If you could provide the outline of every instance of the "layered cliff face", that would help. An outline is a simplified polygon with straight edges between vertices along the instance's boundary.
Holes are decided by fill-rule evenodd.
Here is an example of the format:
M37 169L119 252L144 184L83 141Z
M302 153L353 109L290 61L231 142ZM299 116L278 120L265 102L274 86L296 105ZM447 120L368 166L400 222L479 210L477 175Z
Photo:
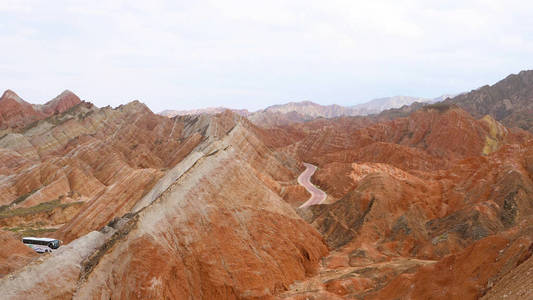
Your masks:
M404 169L423 169L440 168L448 162L472 156L491 153L507 141L519 141L524 139L525 133L509 130L488 116L482 119L477 120L464 111L454 106L440 105L426 107L412 114L408 117L373 124L369 121L365 122L360 119L346 119L340 122L333 121L317 127L315 121L305 125L308 129L303 132L309 132L305 138L286 146L286 151L290 151L305 160L321 164L334 161L341 162L379 162L388 163ZM416 164L411 166L401 166L408 162ZM405 159L402 154L414 159Z
M43 114L35 110L32 105L26 102L21 98L17 94L10 90L6 90L0 99L0 129L5 130L9 128L16 127L22 127L39 119L45 118Z
M170 168L187 156L206 136L210 124L200 123L192 131L187 128L200 118L192 120L185 118L170 119L155 115L143 104L135 102L116 108L97 108L85 101L61 113L66 108L60 103L67 103L68 95L63 94L46 107L55 107L53 115L15 133L9 133L0 138L0 155L2 159L0 165L0 227L24 234L49 234L65 224L65 228L56 233L67 242L92 230L98 229L114 218L128 212ZM69 222L74 218L79 220L79 227L72 227ZM224 128L224 124L216 120L217 128ZM71 101L75 102L75 98L70 97Z
M48 102L42 105L33 105L25 101L14 92L10 90L6 90L0 98L0 133L5 132L10 132L19 130L36 121L41 120L57 113L63 112L80 103L81 101L75 94L67 90L63 92L55 98Z
M69 298L270 299L475 299L484 297L490 300L512 295L526 299L532 292L519 286L517 282L527 284L533 244L533 135L524 130L503 126L497 114L473 116L454 103L414 106L372 117L320 118L301 123L283 123L275 116L268 128L257 127L245 117L229 112L169 118L155 115L138 101L116 108L97 108L84 101L65 110L47 110L50 115L23 127L12 126L0 139L0 227L16 233L0 234L13 253L0 259L15 262L0 272L11 273L0 280L0 288L8 298ZM66 243L54 254L35 258L16 238L19 234L55 236ZM298 208L310 195L295 180L303 170L302 161L319 166L311 180L328 194L325 203L304 208Z
M191 297L201 299L247 298L261 298L283 290L296 279L302 279L314 272L319 258L327 252L319 234L296 215L293 211L269 186L279 180L288 180L294 175L283 167L242 125L237 125L216 149L209 149L206 157L201 158L185 177L178 180L153 204L140 213L137 228L128 234L128 238L103 257L75 296L99 295L103 297L125 295L129 298L186 298ZM114 274L122 274L130 279L126 282ZM121 261L120 266L113 266L112 261ZM108 274L103 277L95 274Z
M503 276L498 270L504 265L515 267L521 255L526 255L531 242L525 238L524 222L531 222L533 187L530 158L533 149L530 135L522 131L508 129L489 116L477 120L458 107L447 105L432 105L421 109L405 118L363 126L354 119L351 126L343 125L351 119L323 124L317 121L291 126L285 133L295 137L294 143L271 144L277 148L320 166L312 181L328 193L327 204L314 206L298 211L304 218L320 231L333 252L325 259L318 276L292 287L282 296L294 299L316 299L336 297L372 297L386 299L397 295L401 298L448 298L460 295L473 299L486 292L486 284L493 283ZM486 274L473 282L461 280L440 281L436 278L454 278L454 271L448 271L452 260L454 270L460 269L466 279L482 269ZM490 258L481 256L476 260L471 259L473 252L484 251L503 261L493 265L482 266ZM435 274L434 285L424 283L426 274ZM439 296L434 291L450 289Z
M318 266L318 260L328 252L320 234L298 216L288 203L281 198L281 190L294 185L296 177L301 169L296 161L285 160L284 156L269 149L257 136L258 128L230 113L209 119L209 128L204 128L207 137L189 155L169 171L124 217L116 219L99 232L92 232L72 242L61 252L54 254L54 262L65 261L47 273L47 278L28 280L33 272L50 266L48 261L32 264L17 273L9 281L0 279L0 285L7 295L14 297L28 297L36 295L64 298L155 298L234 299L238 298L251 299L264 298L284 290L293 282L314 274ZM81 218L75 217L71 222L73 228L79 227L78 222L85 224L94 214ZM104 213L106 208L95 208L90 205L84 210ZM76 258L71 255L79 246L85 249ZM61 280L63 284L58 288L50 278ZM185 126L183 132L194 131L203 127L194 128ZM61 232L68 234L71 230L65 227ZM196 125L202 124L203 120L196 119Z

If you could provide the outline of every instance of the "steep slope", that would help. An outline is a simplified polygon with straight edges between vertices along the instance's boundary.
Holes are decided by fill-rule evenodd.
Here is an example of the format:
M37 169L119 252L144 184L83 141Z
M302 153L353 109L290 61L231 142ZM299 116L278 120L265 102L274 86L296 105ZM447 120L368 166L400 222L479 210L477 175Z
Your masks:
M17 95L17 94L10 90L6 90L0 98L0 130L6 130L10 128L24 127L26 125L37 120L41 119L45 117L43 113L36 111L32 105L26 102Z
M68 90L65 90L59 95L53 99L43 105L34 105L36 109L41 111L47 116L63 112L80 103L81 101L77 95Z
M81 102L81 100L73 93L67 90L52 100L43 105L33 105L25 101L12 91L10 90L6 90L0 99L0 134L3 131L10 132L14 130L17 131L34 122L65 111Z
M458 105L477 118L479 118L485 115L490 115L495 119L508 127L518 127L533 132L533 95L533 71L530 70L511 75L491 86L486 85L476 90L463 94L451 99L447 99L444 103L452 103Z
M531 274L533 267L533 259L531 256L533 253L533 246L530 246L517 262L517 267L512 270L495 283L493 281L489 282L486 291L485 289L486 294L480 299L503 299L508 298L520 300L531 299L533 296L533 278Z
M327 254L327 249L318 232L302 220L278 194L283 186L294 182L300 170L297 164L281 160L279 155L266 147L256 135L256 128L245 120L233 118L222 131L211 129L205 131L217 134L211 135L170 171L143 199L122 218L117 218L100 232L92 232L74 241L52 257L41 263L34 263L14 274L10 280L0 280L1 288L8 297L30 297L38 295L50 298L140 298L249 299L263 298L286 289L292 282L314 274L320 257ZM49 267L52 262L58 264L48 272L46 278L31 278L32 272ZM73 251L80 248L80 256L72 256ZM62 284L58 286L53 283L60 280Z
M524 234L519 224L529 222L533 207L533 185L530 158L533 152L532 136L522 131L508 129L488 116L477 120L456 106L439 104L425 107L405 118L365 125L354 119L348 118L323 122L319 120L278 128L294 138L293 142L272 144L276 148L320 166L312 181L328 193L327 204L312 206L298 212L320 232L332 250L316 277L294 285L283 296L292 299L322 297L326 299L339 296L346 297L387 299L398 295L405 298L439 298L435 291L450 288L456 292L444 293L444 298L462 295L467 299L484 293L486 284L491 277L493 282L504 276L497 271L504 266L513 266L530 244L520 238L515 250L507 251L507 243L512 243ZM473 276L485 262L485 276L472 283L463 280L439 282L437 278L454 278L454 271L446 272L454 255L462 257L452 268L461 270L465 277ZM472 251L486 251L488 256L475 261L469 256ZM435 273L435 286L423 282L428 275L424 272ZM503 261L493 265L486 264L484 259L491 259L493 254ZM409 286L416 286L424 291L410 293ZM506 235L505 231L519 231L513 236Z
M452 106L428 106L412 114L406 118L399 118L391 121L375 123L356 118L347 118L330 122L321 122L315 121L297 126L292 126L287 132L299 131L303 137L292 141L287 144L279 144L286 152L293 153L303 160L321 165L331 162L373 162L388 163L405 170L417 169L422 170L438 169L451 164L454 160L493 152L507 142L522 141L527 134L509 130L489 117L477 120L459 108Z
M509 128L500 123L496 113L473 116L449 100L444 103L411 105L370 117L315 118L299 124L286 120L286 112L273 112L272 127L262 129L235 113L188 115L171 119L154 115L138 101L115 109L98 109L86 102L0 137L0 202L0 221L12 226L39 221L50 234L69 243L52 255L35 260L25 258L7 278L0 279L0 288L8 298L81 298L260 299L464 299L516 297L526 298L530 291L516 282L527 284L533 246L533 135L518 128ZM305 162L319 166L311 181L327 193L327 200L321 204L298 208L308 196L296 182ZM522 84L512 84L507 94ZM10 244L22 245L11 237Z
M4 231L0 230L0 241L3 246L4 250L0 254L0 278L18 269L27 264L31 261L38 256L34 251L16 239L11 233Z
M101 227L115 217L125 213L172 167L186 156L204 137L201 130L187 133L186 125L196 120L185 119L170 119L155 115L143 104L135 102L113 109L108 107L100 109L89 103L83 102L63 112L37 122L18 133L10 133L0 138L0 226L17 230L21 233L37 230L48 235L62 224L67 223L79 213L96 214L85 219L84 227L77 230L70 229L69 235L63 237L68 241L90 231ZM45 106L59 112L65 108L61 103L70 102L68 93Z
M172 123L173 130L168 127L165 133L175 136L177 143L173 143L169 140L164 143L160 143L162 152L150 153L151 159L157 158L158 154L165 156L166 163L159 167L164 167L155 176L151 175L151 169L143 168L139 170L133 170L126 168L113 166L116 162L116 157L109 157L109 161L105 163L111 169L104 172L113 175L112 179L116 180L108 191L92 199L85 204L84 208L67 223L54 234L65 241L70 241L90 231L101 228L114 219L129 212L147 197L152 196L151 192L160 178L165 179L172 175L176 180L178 175L185 171L179 166L177 171L173 167L179 162L185 162L189 168L199 158L190 154L202 141L216 139L224 135L232 128L239 117L229 112L215 116L189 116L177 118L168 124L166 120L161 120L168 125ZM137 130L128 129L136 143L141 141L142 133ZM156 136L151 136L153 143L157 144ZM162 119L150 113L150 117L155 117L158 121ZM91 152L94 150L88 150L93 155L99 155ZM135 117L129 112L130 117ZM143 156L149 156L143 152ZM132 186L137 187L132 190Z
M422 267L413 274L404 274L398 277L382 290L367 298L372 299L387 299L396 297L404 299L478 299L491 290L495 282L501 282L504 274L508 273L513 274L513 269L523 269L520 265L531 256L531 251L533 244L530 235L517 237L504 234L485 238L475 243L463 251L446 257L434 264ZM514 295L511 290L495 299L504 299L508 297L512 299L526 299L523 292L531 289L524 285ZM494 290L491 295L497 294Z

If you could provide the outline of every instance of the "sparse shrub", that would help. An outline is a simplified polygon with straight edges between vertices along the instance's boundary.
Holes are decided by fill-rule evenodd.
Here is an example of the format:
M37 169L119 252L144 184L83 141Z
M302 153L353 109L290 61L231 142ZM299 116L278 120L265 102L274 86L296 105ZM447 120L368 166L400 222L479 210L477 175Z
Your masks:
M436 110L440 113L443 113L451 109L457 108L458 106L454 104L450 104L441 102L437 102L439 103L431 104L427 105L422 108L423 111Z

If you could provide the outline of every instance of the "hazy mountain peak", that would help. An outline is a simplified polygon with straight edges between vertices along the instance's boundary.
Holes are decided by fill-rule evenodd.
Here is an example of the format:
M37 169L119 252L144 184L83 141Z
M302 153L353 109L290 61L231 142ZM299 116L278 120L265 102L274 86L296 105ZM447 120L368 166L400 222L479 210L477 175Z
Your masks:
M251 113L248 110L244 109L231 109L224 107L209 107L207 108L187 110L165 110L159 113L159 114L163 116L170 117L186 115L212 114L216 114L224 112L225 110L229 110L242 116L247 116Z

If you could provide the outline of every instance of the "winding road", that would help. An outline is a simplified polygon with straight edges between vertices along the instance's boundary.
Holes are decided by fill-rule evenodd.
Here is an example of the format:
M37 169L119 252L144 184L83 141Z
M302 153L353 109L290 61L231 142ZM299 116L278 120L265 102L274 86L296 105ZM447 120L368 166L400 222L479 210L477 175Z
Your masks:
M318 188L310 182L310 179L315 172L317 167L311 164L307 163L303 163L306 168L306 170L299 175L298 179L298 183L304 187L312 196L304 203L299 207L302 208L307 207L311 205L321 204L326 198L326 193Z

